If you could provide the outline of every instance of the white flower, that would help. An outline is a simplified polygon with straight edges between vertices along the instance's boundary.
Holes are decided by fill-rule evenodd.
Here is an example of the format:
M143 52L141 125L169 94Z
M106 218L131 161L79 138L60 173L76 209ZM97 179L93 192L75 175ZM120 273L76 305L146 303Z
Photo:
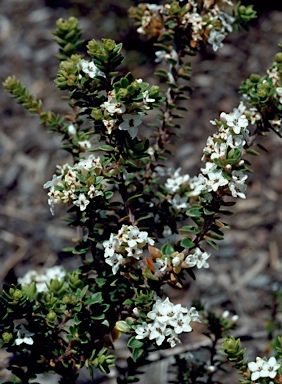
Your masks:
M78 199L79 200L74 201L74 205L78 206L82 212L83 211L85 210L87 206L90 202L83 193L80 193Z
M128 131L132 139L136 137L138 132L138 127L142 122L142 117L138 114L134 115L128 114L124 114L122 117L124 122L119 125L119 129L122 130Z
M148 233L145 231L140 231L138 227L134 226L130 226L128 229L127 236L128 237L127 244L131 247L138 245L142 247L144 247L147 242L149 245L153 245L155 243L154 242L149 236L148 238Z
M163 62L169 58L170 58L170 56L167 52L163 50L160 50L155 52L156 57L155 61L156 63Z
M93 62L90 62L86 60L82 59L79 63L79 64L81 68L84 73L88 74L89 77L92 78L99 76L105 77L105 74L100 70L97 67Z
M112 271L114 275L116 274L118 270L120 265L122 264L123 260L123 256L120 254L118 254L114 253L113 256L106 258L105 262L111 266L112 266Z
M268 377L273 378L277 375L277 371L280 367L280 364L278 364L275 357L271 357L268 362L264 360L257 356L256 361L257 362L252 362L248 363L248 367L252 373L251 378L252 381L256 381L258 379L262 377Z
M96 186L92 185L89 188L88 193L87 193L90 199L91 198L95 198L93 197L101 195L103 194L102 191L98 191L95 187Z
M176 344L180 344L181 342L182 341L178 338L176 333L172 331L169 338L167 340L170 344L171 348L173 348Z
M138 324L137 328L135 329L136 335L137 333L136 339L142 339L146 337L148 337L149 333L149 326L148 324L144 322L143 324Z
M189 311L187 307L183 307L179 304L175 305L171 303L168 297L163 301L159 298L157 298L156 302L153 306L151 311L147 315L148 319L152 320L152 322L142 324L137 326L135 330L137 334L136 339L142 339L148 336L150 340L154 340L159 347L165 340L173 347L180 342L177 335L183 332L189 332L193 330L190 324L191 321L199 321L199 314L193 306Z
M243 199L247 198L246 197L244 192L246 191L247 187L244 183L244 182L247 178L247 175L240 171L233 171L232 174L232 182L231 180L228 184L228 186L233 197L237 197L237 196Z
M276 93L279 99L279 102L282 103L282 87L277 87L276 89Z
M61 266L54 266L50 268L48 268L45 270L45 274L47 282L49 282L52 280L56 279L60 281L61 280L66 276L66 272L65 269Z
M132 258L139 260L143 253L143 249L146 244L154 245L154 240L149 237L147 231L140 231L138 227L132 226L123 225L116 235L111 233L110 239L103 242L103 247L105 248L104 255L106 262L113 267L113 273L116 274L120 266L124 260Z
M174 173L170 179L169 177L166 181L165 186L169 193L174 193L178 191L181 186L186 184L189 180L190 178L188 174L182 176L178 173L180 172L180 168L178 168Z
M171 318L171 317L175 315L174 308L174 304L170 302L169 298L167 297L163 302L159 297L156 301L152 309L147 315L147 317L153 320L157 320L161 323L167 323Z
M184 266L186 265L189 267L195 267L195 265L198 269L203 268L209 268L209 264L206 260L210 257L210 254L206 252L202 252L200 248L198 248L198 247L194 249L191 254L188 255L184 261Z
M268 364L268 368L264 367L265 371L267 368L268 372L268 377L272 378L272 379L276 376L277 372L276 371L280 368L280 364L278 364L275 357L270 357L270 358L267 364Z
M172 259L172 265L175 267L181 264L182 261L180 257L176 256Z
M210 33L209 40L208 38L208 43L212 45L214 51L216 51L220 48L223 47L223 43L222 42L226 36L226 35L222 33L217 31L214 29L212 29Z
M168 200L171 204L174 209L177 210L187 209L189 207L188 198L186 196L182 197L181 198L179 194L176 194L173 198Z
M81 170L83 174L84 172L82 171L92 171L94 170L97 171L97 169L99 174L102 167L100 157L98 157L96 158L94 154L91 154L87 159L83 159L79 161L80 162L75 165L75 168ZM96 172L95 172L96 174L98 173Z
M156 339L156 343L159 347L162 344L165 339L165 335L166 336L170 335L172 329L166 328L166 325L157 321L153 322L155 323L150 323L149 326L150 331L149 338L151 340Z
M243 131L245 130L249 123L245 115L244 116L244 111L247 109L241 101L238 107L239 108L234 108L232 113L227 114L223 111L220 115L220 119L227 124L227 126L233 130L235 134L239 134Z
M112 130L117 120L115 119L112 119L108 120L102 120L103 123L107 130L108 134L111 134L112 132Z
M118 243L118 241L114 236L114 234L111 234L110 237L110 239L103 242L103 245L105 249L104 256L105 258L113 256L115 252L116 247Z
M204 175L200 173L199 175L194 177L190 180L190 184L191 190L192 190L191 195L196 196L200 195L202 191L207 190L207 183L208 181Z
M45 269L42 273L38 273L37 271L33 270L29 271L22 277L18 278L18 284L25 285L29 285L33 282L35 282L37 292L44 292L48 291L48 288L46 284L48 284L52 279L56 279L61 280L66 276L66 272L64 268L61 266L56 266L49 268Z
M71 135L75 135L76 133L76 129L74 125L72 124L71 123L68 127L68 134Z
M222 24L223 30L224 31L232 32L233 29L231 24L233 24L234 23L236 19L230 15L224 12L221 12L221 11L217 13L217 17L218 17Z
M206 162L205 167L206 168L201 168L201 170L202 174L206 175L210 173L210 172L214 172L217 168L216 164L212 162Z
M174 326L174 331L176 334L180 334L183 332L188 332L192 331L192 328L190 324L190 320L191 320L187 314L183 314L182 312L178 312L173 320L174 320L172 324L170 323L172 325Z
M129 257L133 257L137 259L140 259L140 257L143 253L143 250L139 248L138 247L137 243L135 246L131 247L125 247L125 249L127 252L127 256Z
M227 148L227 144L225 143L220 143L216 142L214 145L213 151L211 155L211 159L219 158L221 157L225 157L225 153Z
M52 180L47 182L43 185L43 188L46 189L52 187L53 187L58 184L61 180L62 179L62 175L55 175L55 173L52 177Z
M155 12L161 11L163 9L163 5L151 4L146 4L147 8L148 9Z
M89 140L85 140L83 141L79 141L78 143L79 147L85 151L86 151L86 150L91 148L91 142Z
M114 97L112 97L108 100L110 101L105 102L100 106L104 107L111 115L117 114L121 114L125 112L126 108L124 104L120 102L119 101L118 103Z
M149 92L147 89L144 93L143 91L143 100L144 104L151 103L155 101L155 99L149 97Z
M224 177L221 170L216 171L218 172L212 172L208 173L208 177L209 179L207 183L208 191L209 191L213 190L214 192L217 191L220 186L224 186L228 184L228 180Z
M17 335L17 339L15 341L16 345L19 345L23 343L30 345L32 345L34 342L32 338L30 337L34 335L35 334L26 330L23 324L21 324L18 331Z
M158 275L159 275L167 271L168 265L168 258L166 257L165 259L157 258L155 262L153 263L155 270L155 274Z

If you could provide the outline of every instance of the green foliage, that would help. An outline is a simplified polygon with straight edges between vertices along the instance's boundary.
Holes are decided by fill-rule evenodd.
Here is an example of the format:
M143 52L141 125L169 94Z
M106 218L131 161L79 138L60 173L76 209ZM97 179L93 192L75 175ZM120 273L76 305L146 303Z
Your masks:
M282 73L281 52L276 55L275 61L265 76L253 75L241 85L240 90L251 109L242 104L231 113L222 115L211 123L219 130L209 138L203 152L206 166L198 176L180 175L180 170L170 171L164 164L180 125L174 121L182 118L191 89L185 82L190 81L191 69L187 57L195 54L206 44L211 44L215 51L220 48L222 39L236 26L245 24L256 16L252 8L239 4L232 8L226 7L226 1L211 2L170 1L164 6L141 4L129 11L140 33L155 39L159 59L166 68L157 68L156 74L160 79L160 85L152 85L135 77L133 70L126 73L118 68L123 61L122 44L110 39L92 40L87 43L87 57L78 50L83 45L82 32L74 16L67 20L59 19L54 35L59 47L60 66L55 80L58 90L63 91L69 106L68 115L59 116L50 111L44 111L41 100L37 100L15 77L9 77L4 83L5 89L29 111L38 115L43 124L61 135L63 148L73 155L73 164L64 164L44 187L48 189L49 204L53 214L56 204L68 204L68 224L82 229L82 236L75 245L64 250L82 258L81 267L61 278L51 278L42 290L36 281L4 288L0 301L0 328L3 347L14 355L8 368L24 384L43 372L56 373L62 376L61 383L75 383L80 369L85 366L92 375L96 368L106 375L115 364L116 356L112 354L115 341L125 334L128 338L127 345L131 353L126 370L116 366L123 373L118 379L119 383L135 382L139 367L148 363L147 358L151 351L171 347L180 342L179 333L192 331L191 322L202 321L209 342L207 346L209 366L203 358L196 361L180 357L176 358L179 382L190 383L207 378L209 384L213 382L213 372L210 367L220 369L226 360L217 358L217 344L221 338L227 337L223 343L224 352L249 384L251 375L239 340L229 335L236 325L234 318L205 311L200 303L189 309L162 299L165 285L181 289L185 278L195 279L194 268L208 268L206 247L218 248L218 242L224 238L223 230L230 227L221 220L222 215L233 214L225 208L236 204L228 198L245 198L245 182L249 170L246 154L257 154L251 147L255 136L271 129L279 133L276 126L281 120L281 95L279 90ZM149 135L142 129L151 110L159 111ZM196 14L200 22L196 26L191 20L191 13ZM254 132L249 133L247 126L255 126Z

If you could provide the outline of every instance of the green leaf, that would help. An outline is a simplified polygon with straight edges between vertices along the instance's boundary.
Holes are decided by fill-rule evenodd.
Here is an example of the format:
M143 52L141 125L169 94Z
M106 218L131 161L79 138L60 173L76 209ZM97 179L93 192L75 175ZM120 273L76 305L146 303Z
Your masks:
M99 151L100 150L108 152L115 151L115 148L110 145L108 145L104 144L106 145L102 145L99 147Z
M137 194L128 198L127 201L128 202L132 201L139 198L139 197L143 196L143 193L139 193L141 194Z
M102 294L101 292L97 292L95 293L85 301L85 304L88 306L90 306L96 303L97 303L101 304L103 301Z
M123 305L131 305L132 304L132 300L130 299L126 299L123 303Z
M195 243L188 238L186 238L181 241L181 246L185 248L191 248L195 246Z
M235 213L227 210L220 210L219 212L222 214L229 216L233 215Z
M219 248L217 244L212 240L207 238L205 238L205 241L215 249L218 250Z
M194 217L198 217L202 216L202 208L190 208L190 209L186 211L186 214L189 216Z
M136 348L138 349L134 349L132 353L132 358L133 356L134 361L136 361L144 354L144 350L140 348Z
M106 191L104 195L106 196L104 197L108 200L111 199L114 194L114 192L110 191Z
M212 211L211 211L204 207L203 210L204 214L207 215L212 215L216 212Z
M100 288L106 283L107 279L103 278L97 278L99 277L95 278L95 282L96 282L99 288Z
M131 337L127 344L128 347L133 348L141 348L144 344L144 343L138 340L137 340L135 336L134 336L132 337Z
M130 328L128 324L123 320L121 320L116 322L115 327L120 331L124 333L130 332Z
M219 234L214 232L210 232L209 235L209 237L213 238L211 239L222 240L224 237L223 236Z
M175 251L173 247L170 243L166 243L161 247L161 251L162 255L169 255L173 253Z
M260 144L256 144L257 146L258 147L262 150L268 153L270 152L266 149L268 148L266 148L262 145Z
M260 156L260 153L252 149L247 149L246 152L251 155L258 156Z
M191 232L195 234L199 234L203 231L201 230L200 229L193 226L185 226L183 227L178 231L183 232Z

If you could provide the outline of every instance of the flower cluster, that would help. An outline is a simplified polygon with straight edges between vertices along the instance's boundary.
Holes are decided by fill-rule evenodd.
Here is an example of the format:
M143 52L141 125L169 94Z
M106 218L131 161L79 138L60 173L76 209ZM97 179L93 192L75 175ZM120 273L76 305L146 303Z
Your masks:
M167 298L163 301L159 298L157 298L156 302L153 306L152 310L147 314L148 322L143 322L142 324L138 324L135 329L136 339L140 339L149 338L149 340L154 340L159 347L164 341L169 343L172 348L177 344L181 342L178 335L184 332L191 332L192 330L190 323L192 321L200 322L199 315L194 306L190 309L183 307L179 304L175 305Z
M61 266L55 266L50 268L46 268L42 273L40 273L34 270L29 271L22 277L18 278L18 284L25 285L30 285L33 281L36 285L36 288L37 292L47 292L48 288L47 283L48 285L51 281L56 279L60 281L61 280L66 276L66 272L64 268Z
M189 179L190 179L189 175L185 175L181 176L180 173L181 168L179 168L172 173L170 169L167 173L171 173L169 178L167 179L164 186L171 196L168 200L176 212L187 210L189 206L187 192L186 194Z
M60 203L71 203L79 207L80 211L84 211L91 200L95 197L103 194L104 185L102 184L103 176L100 176L102 168L101 161L99 157L96 158L92 153L87 159L82 159L73 165L67 163L62 166L58 166L60 174L58 175L53 175L52 180L44 184L44 188L49 188L48 197L49 197L48 201L52 214L54 214L54 205Z
M191 178L187 175L179 176L179 169L175 172L173 176L167 179L165 186L169 193L179 192L178 203L179 206L184 203L183 196L193 196L197 196L204 192L215 192L221 187L225 187L225 192L235 197L245 198L246 187L245 183L247 176L244 172L244 161L241 157L245 145L249 140L249 132L247 126L251 123L255 123L260 117L257 111L253 108L248 112L242 102L239 107L234 109L230 114L221 113L220 117L220 121L216 120L210 122L218 127L218 132L208 138L204 149L202 160L205 161L205 168L201 168L201 172L196 176ZM168 200L173 203L172 199ZM248 115L249 119L245 116Z
M248 367L251 372L252 372L251 376L251 380L254 381L258 380L260 378L266 378L268 377L272 379L277 375L277 371L280 367L280 364L278 364L275 357L269 357L271 358L267 361L257 356L256 361L257 362L252 362L248 363Z
M131 12L132 17L136 19L139 25L138 32L149 37L162 35L171 22L171 19L175 17L176 25L187 35L190 40L190 46L195 49L201 41L206 42L212 45L214 52L224 45L222 42L225 38L233 30L232 26L236 19L224 10L225 6L233 6L232 0L223 0L220 5L213 1L204 0L201 9L195 0L190 0L184 5L181 0L178 2L173 2L173 4L158 5L154 4L139 4L135 11L133 9ZM156 51L157 61L170 58L170 54L165 51Z
M147 231L140 231L137 226L133 226L123 225L116 235L111 234L110 239L103 242L105 262L111 266L113 274L116 274L119 269L121 265L124 265L131 261L138 260L142 257L144 247L148 244L153 246L154 240L149 237Z
M127 88L120 88L117 90L112 90L108 92L107 99L104 103L101 104L101 108L96 117L95 115L96 109L91 116L102 121L108 134L112 134L112 131L118 129L123 131L127 131L132 139L136 137L138 133L138 128L142 122L147 110L151 108L150 104L154 103L157 100L151 95L155 92L157 97L158 89L148 90L148 84L143 82L141 78L136 80L130 78L131 82L128 81L129 76L123 83L123 87L127 85ZM129 96L132 96L136 101L132 107L132 102L128 101ZM117 85L115 89L118 89Z
M153 272L156 277L161 277L168 273L172 271L177 274L183 269L197 267L198 269L205 268L209 268L209 264L207 260L210 256L210 254L201 250L199 247L192 249L189 254L185 258L184 253L175 252L168 256L167 255L163 256L161 253L156 251L156 249L153 250L149 249L152 255L156 254L153 260Z
M245 114L246 108L241 101L239 108L235 108L230 114L220 113L220 121L211 121L212 124L218 126L218 132L208 137L206 145L203 151L204 154L202 160L206 161L205 168L200 169L202 172L191 180L191 187L195 195L199 194L203 191L211 192L212 191L216 192L221 187L226 186L233 197L245 198L246 185L244 183L248 177L243 172L244 166L244 162L241 158L244 146L249 140L249 132L247 127L250 123Z

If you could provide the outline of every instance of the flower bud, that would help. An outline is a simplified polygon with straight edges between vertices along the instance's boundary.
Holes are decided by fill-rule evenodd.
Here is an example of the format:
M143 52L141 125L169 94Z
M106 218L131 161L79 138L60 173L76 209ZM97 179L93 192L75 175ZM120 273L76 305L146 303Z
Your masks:
M275 57L275 61L278 63L282 63L282 52L278 52L280 53L277 53Z
M67 131L68 129L68 134L71 135L75 135L76 133L76 129L74 125L72 124L69 125Z
M23 294L23 292L21 290L17 289L13 292L12 296L14 300L18 300L22 298Z
M139 83L136 81L133 82L129 85L127 89L129 93L133 93L139 89L140 87Z
M160 88L158 86L154 85L149 89L149 93L148 93L150 98L154 98L158 97Z
M237 340L232 336L227 338L226 338L223 343L223 347L227 353L231 355L237 355L240 349L240 339L237 339Z
M117 96L118 99L123 99L127 97L128 93L127 89L126 88L122 88L118 91Z
M95 41L97 40L91 39L93 40L89 41L87 46L88 50L89 51L87 51L89 55L94 55L101 52L101 48L99 43L97 42Z
M56 320L57 316L55 312L53 311L51 311L47 314L46 319L47 317L47 321L54 322Z
M267 95L267 91L264 89L259 89L257 93L257 95L260 99L264 99Z
M251 74L250 79L251 82L254 83L258 83L260 79L260 75L256 74Z
M96 120L101 120L103 119L103 115L100 109L96 108L93 108L91 112L91 117Z
M13 337L13 335L11 333L5 332L2 334L2 339L4 342L5 343L9 343L9 342Z
M115 41L111 39L102 39L103 49L104 47L105 51L110 52L115 48Z

